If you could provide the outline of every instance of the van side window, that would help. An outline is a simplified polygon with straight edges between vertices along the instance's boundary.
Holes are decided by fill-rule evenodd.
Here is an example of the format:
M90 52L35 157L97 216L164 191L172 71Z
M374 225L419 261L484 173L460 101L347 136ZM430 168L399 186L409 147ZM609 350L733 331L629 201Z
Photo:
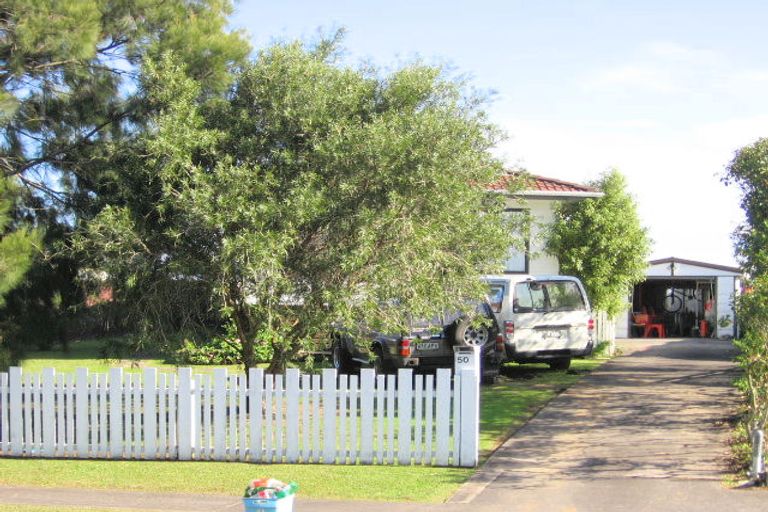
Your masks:
M500 313L502 308L503 299L505 290L505 286L498 284L491 284L489 288L488 301L494 313Z
M513 313L523 313L537 311L545 311L545 296L543 287L538 283L527 282L520 282L515 285L515 289L513 305Z

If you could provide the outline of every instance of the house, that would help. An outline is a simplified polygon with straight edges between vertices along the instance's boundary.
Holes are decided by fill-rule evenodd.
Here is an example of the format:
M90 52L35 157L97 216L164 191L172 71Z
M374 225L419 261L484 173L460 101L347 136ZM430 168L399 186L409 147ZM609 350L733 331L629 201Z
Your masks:
M601 197L603 193L591 187L537 175L527 175L530 179L524 190L511 194L507 193L506 210L511 215L519 214L528 211L532 220L531 231L524 250L512 248L505 264L505 272L541 275L559 274L559 263L557 257L545 253L546 229L554 220L554 210L556 203L564 201L575 201L584 199ZM489 189L503 193L507 192L509 183L520 175L515 172L508 172L506 176L491 185Z
M665 326L665 335L672 337L699 336L732 337L736 336L736 326L733 299L740 291L741 272L739 268L710 263L671 257L649 261L645 280L634 287L632 295L632 307L625 317L616 321L616 337L631 337L644 334L636 330L637 322L633 322L633 316L645 313L653 316Z

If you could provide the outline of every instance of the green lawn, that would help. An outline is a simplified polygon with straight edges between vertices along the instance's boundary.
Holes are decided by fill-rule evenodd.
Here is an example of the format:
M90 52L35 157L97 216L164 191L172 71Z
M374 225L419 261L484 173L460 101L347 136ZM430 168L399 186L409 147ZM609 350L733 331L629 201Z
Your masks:
M107 373L111 367L122 366L127 372L138 372L147 367L153 367L172 372L176 370L177 365L166 363L163 359L153 358L127 357L122 359L106 359L100 355L104 344L102 340L94 339L87 340L76 341L69 344L69 349L66 353L59 350L30 352L21 364L22 370L30 372L38 372L47 367L54 367L58 372L67 373L73 373L77 368L84 367L95 373ZM191 366L196 373L211 373L214 366ZM240 370L241 366L231 365L226 367L232 370Z
M254 478L266 476L299 483L301 497L312 498L441 502L445 500L474 472L470 469L415 467L407 466L346 466L290 465L285 464L261 465L245 463L199 462L98 461L23 459L0 459L0 483L8 485L132 490L154 492L184 492L241 496L244 488Z
M50 487L99 488L158 492L190 492L239 496L247 482L256 477L267 476L300 483L300 496L315 499L370 500L440 502L446 500L474 473L474 469L409 466L261 465L245 463L193 462L95 461L23 459L0 459L0 485L36 485ZM577 359L569 372L551 371L544 365L510 365L496 385L481 387L480 459L485 460L497 447L551 399L603 361ZM23 368L34 372L45 366L54 366L60 371L71 371L79 365L101 372L107 370L111 363L88 356L94 345L74 344L68 356L55 358L53 353L36 353L23 363ZM137 364L156 366L153 360L142 360ZM129 369L132 365L123 361L122 365ZM172 365L158 365L173 370Z
M96 508L84 507L59 506L61 505L51 506L27 505L4 504L0 504L0 512L85 512L133 512L137 509ZM141 509L145 512L163 512L159 510Z

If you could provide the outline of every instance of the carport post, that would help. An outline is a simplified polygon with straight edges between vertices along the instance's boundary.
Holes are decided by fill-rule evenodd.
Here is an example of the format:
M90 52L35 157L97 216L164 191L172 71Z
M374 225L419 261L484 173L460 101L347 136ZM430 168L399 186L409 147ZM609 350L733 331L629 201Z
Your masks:
M458 392L458 396L454 396L454 400L459 400L459 412L460 416L454 436L454 452L458 458L458 465L464 467L474 467L478 464L479 456L479 411L480 357L480 348L476 346L468 347L461 346L454 347L455 359L455 376L459 377L460 385L458 389L454 386L455 393Z
M752 444L753 450L752 457L752 461L750 473L751 478L756 482L763 482L765 478L764 453L764 433L761 429L757 429L752 432Z

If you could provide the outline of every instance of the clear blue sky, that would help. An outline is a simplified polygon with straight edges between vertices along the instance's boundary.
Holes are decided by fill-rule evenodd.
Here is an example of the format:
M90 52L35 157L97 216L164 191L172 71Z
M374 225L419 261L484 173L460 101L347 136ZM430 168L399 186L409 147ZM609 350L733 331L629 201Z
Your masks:
M573 181L588 181L612 166L626 174L643 220L655 242L653 257L673 256L723 264L734 264L730 234L741 218L737 191L723 187L718 178L737 148L768 134L768 64L764 55L768 38L768 2L739 0L553 1L309 1L285 0L281 1L240 1L231 25L247 30L256 49L280 39L316 39L319 30L327 34L340 27L347 28L346 59L351 66L368 59L380 67L395 67L418 56L431 63L443 63L468 76L475 88L497 92L488 110L493 120L507 131L509 138L497 151L510 165L521 164L533 173Z

